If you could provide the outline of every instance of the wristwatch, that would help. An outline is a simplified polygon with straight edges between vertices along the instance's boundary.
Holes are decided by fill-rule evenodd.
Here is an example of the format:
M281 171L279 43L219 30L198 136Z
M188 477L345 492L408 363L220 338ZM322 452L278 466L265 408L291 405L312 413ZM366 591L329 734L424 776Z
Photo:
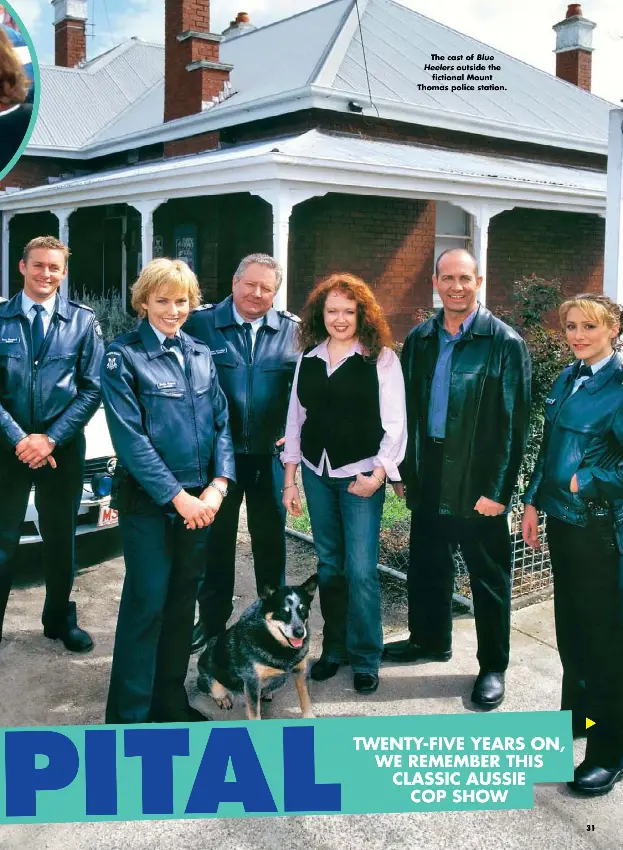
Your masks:
M216 481L212 481L208 486L213 488L217 490L221 495L223 499L228 495L228 488Z
M46 433L46 437L52 449L54 449L56 445L56 440L55 440L48 435Z

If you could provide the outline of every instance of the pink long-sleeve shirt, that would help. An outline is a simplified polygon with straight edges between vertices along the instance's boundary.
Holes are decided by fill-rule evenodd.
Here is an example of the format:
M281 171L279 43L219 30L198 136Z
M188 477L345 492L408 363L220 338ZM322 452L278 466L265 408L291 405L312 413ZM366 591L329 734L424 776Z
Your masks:
M396 354L388 348L383 348L376 363L379 386L380 417L384 432L377 455L335 469L331 468L326 451L321 455L320 465L316 467L302 456L300 443L301 429L306 417L306 411L300 403L297 390L299 373L302 357L318 357L325 361L327 372L329 376L350 357L357 353L362 354L364 349L359 342L355 342L348 354L332 367L330 363L327 339L305 355L301 355L296 368L290 400L285 433L285 444L281 459L285 463L303 463L320 476L325 468L330 477L347 477L370 471L378 467L383 467L389 479L393 481L401 480L398 466L405 457L407 438L405 390L401 366Z

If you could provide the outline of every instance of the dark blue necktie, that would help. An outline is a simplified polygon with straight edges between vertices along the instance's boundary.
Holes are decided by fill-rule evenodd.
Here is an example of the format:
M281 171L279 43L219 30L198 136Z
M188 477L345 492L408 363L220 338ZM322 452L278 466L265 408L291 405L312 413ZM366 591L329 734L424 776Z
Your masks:
M35 315L31 326L33 355L33 359L36 363L39 359L45 336L42 314L45 308L40 304L34 304L32 309L35 309Z
M593 376L592 367L587 365L582 365L576 377L576 380L585 377L589 378Z
M163 347L170 350L176 347L181 351L181 341L179 337L175 336L173 337L167 337L163 343Z
M252 361L253 344L252 341L252 328L250 323L244 322L242 325L243 330L244 330L247 355L247 363L251 363Z

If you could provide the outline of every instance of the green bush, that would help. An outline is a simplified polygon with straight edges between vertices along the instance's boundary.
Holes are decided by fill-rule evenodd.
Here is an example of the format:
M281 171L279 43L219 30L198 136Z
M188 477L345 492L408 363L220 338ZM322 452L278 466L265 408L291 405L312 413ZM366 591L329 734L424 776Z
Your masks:
M516 281L513 286L513 308L500 314L501 318L514 328L524 339L530 352L532 363L532 405L530 433L521 476L529 476L535 464L543 432L545 401L555 380L561 372L573 359L558 324L557 309L564 299L560 281L542 279L533 274Z
M106 345L119 335L135 328L137 321L135 314L126 312L120 295L113 293L106 295L100 295L85 291L80 293L74 292L71 298L93 309L101 326L104 341Z

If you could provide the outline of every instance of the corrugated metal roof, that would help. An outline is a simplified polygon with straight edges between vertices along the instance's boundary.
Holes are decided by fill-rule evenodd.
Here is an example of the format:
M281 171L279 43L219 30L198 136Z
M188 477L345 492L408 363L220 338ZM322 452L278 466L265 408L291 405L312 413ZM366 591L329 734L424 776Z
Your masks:
M232 88L236 93L231 102L242 103L298 89L313 82L323 61L353 4L353 0L334 0L334 1L250 32L221 44L220 51L221 60L234 66L231 75Z
M349 165L368 166L382 173L390 169L408 169L415 172L454 174L469 177L491 178L516 183L581 189L606 193L606 173L599 171L538 163L507 157L490 156L450 150L423 145L376 141L352 136L331 134L311 131L278 146L281 152L309 160L316 159Z
M362 30L373 99L377 97L420 106L428 110L428 123L435 127L440 113L468 116L519 127L552 131L574 137L602 141L607 137L608 113L613 105L579 88L422 15L392 0L368 0L362 19ZM489 64L489 62L436 62L431 60L431 53L446 56L478 54L494 55L501 71L472 71L477 74L493 73L493 84L506 87L500 91L478 91L479 82L465 82L476 87L476 91L454 92L418 90L418 85L453 85L453 82L434 81L424 64L439 65ZM360 33L356 32L333 81L333 87L351 92L359 97L368 92ZM436 73L452 74L450 70Z
M611 104L403 6L393 0L360 0L363 33L373 98L383 102L383 115L391 118L392 105L414 110L400 120L581 149L605 150ZM231 76L233 96L204 113L211 129L240 120L238 110L242 105L246 120L252 120L252 110L275 99L275 114L297 111L303 91L316 93L327 108L344 109L349 98L367 103L368 90L354 0L333 1L222 43L221 60L234 66ZM29 146L86 151L90 146L163 126L164 47L130 40L88 63L82 70L43 66L40 114ZM504 91L458 93L421 91L417 84L438 85L424 69L433 51L442 55L493 54L502 67L492 82L506 87ZM194 121L192 133L202 132L201 125ZM342 100L329 95L342 92Z
M161 123L162 109L154 115L150 105L151 118L148 123L142 110L137 110L136 121L132 116L136 102L152 91L156 95L161 90L164 71L164 51L162 45L154 45L131 39L80 68L72 69L54 66L42 66L40 108L34 131L29 144L33 146L48 146L67 149L78 149L94 140L110 126L119 123L126 117L126 132Z
M524 186L512 193L518 198L534 189L550 190L554 207L563 188L570 196L587 194L602 200L605 210L606 174L599 171L442 149L421 145L367 140L359 137L326 133L312 130L295 137L266 140L236 147L212 151L192 156L146 163L12 192L2 198L2 208L9 208L25 199L42 198L45 205L53 195L61 204L63 195L76 189L87 189L91 197L96 197L101 188L110 184L127 186L138 178L149 178L149 191L175 172L179 181L187 172L200 170L209 184L209 174L239 163L246 168L255 161L266 162L267 157L275 162L321 167L329 174L335 191L351 184L353 172L364 171L376 175L375 184L381 188L384 176L393 172L399 175L403 186L409 185L410 191L418 191L419 180L435 178L441 192L447 195L453 176L472 179L474 184L495 182L507 198L507 185ZM455 194L463 194L460 187Z

